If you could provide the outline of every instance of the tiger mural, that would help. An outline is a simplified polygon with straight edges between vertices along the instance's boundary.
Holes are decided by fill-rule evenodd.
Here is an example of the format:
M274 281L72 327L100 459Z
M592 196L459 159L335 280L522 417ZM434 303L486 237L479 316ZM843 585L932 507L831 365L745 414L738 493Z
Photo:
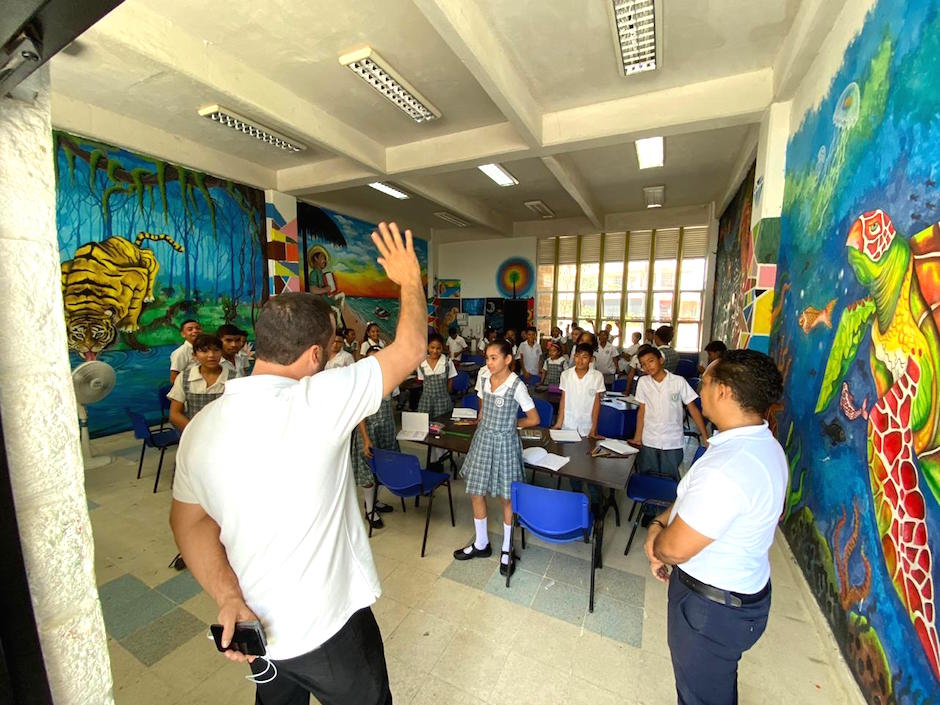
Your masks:
M74 258L61 263L62 282L68 345L87 360L94 360L99 353L113 342L119 329L130 332L138 330L143 304L154 300L153 290L159 265L152 251L140 248L143 241L165 241L179 253L185 249L168 235L140 232L133 243L123 237L111 237L101 242L86 243L76 250Z

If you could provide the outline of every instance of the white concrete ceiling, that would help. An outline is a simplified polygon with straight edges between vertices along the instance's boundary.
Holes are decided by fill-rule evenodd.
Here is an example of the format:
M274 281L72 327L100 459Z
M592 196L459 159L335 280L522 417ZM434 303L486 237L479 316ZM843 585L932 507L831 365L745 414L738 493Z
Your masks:
M541 198L556 212L560 229L578 221L599 229L611 214L641 209L643 185L665 184L667 207L697 206L721 199L767 105L780 98L815 52L807 27L836 15L830 7L841 0L688 0L661 3L660 70L626 78L618 74L605 0L363 0L348 3L319 0L270 0L264 4L221 0L127 0L78 40L77 50L53 59L53 120L57 126L265 188L274 188L362 217L393 217L424 231L449 227L432 214L445 209L472 223L474 232L510 235L533 217L522 202ZM440 120L417 125L338 62L338 56L365 45L371 46L443 113ZM217 102L309 145L302 154L286 154L197 116L197 109ZM632 140L654 134L666 136L666 167L639 172ZM500 189L475 168L489 161L502 162L521 184ZM415 197L399 202L364 186L377 179L395 183Z

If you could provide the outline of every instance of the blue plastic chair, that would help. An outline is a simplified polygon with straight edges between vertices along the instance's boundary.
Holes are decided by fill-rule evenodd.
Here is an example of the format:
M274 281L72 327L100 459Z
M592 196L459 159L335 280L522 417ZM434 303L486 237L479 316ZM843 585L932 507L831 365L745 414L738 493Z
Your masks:
M622 411L624 424L623 433L623 439L631 439L635 436L638 416L638 407L628 407L623 413Z
M693 457L692 464L693 466L696 461L702 457L705 453L707 449L705 446L700 446L696 450Z
M171 383L160 387L158 391L158 395L160 412L160 423L159 430L163 430L169 419L170 399L166 396L172 388Z
M634 501L634 510L638 507L631 532L623 555L628 554L638 526L647 509L653 507L667 508L676 500L678 481L674 478L662 475L649 473L633 473L629 479L626 492L628 498ZM635 513L631 509L631 516Z
M455 397L458 398L462 397L466 393L470 386L470 381L468 373L463 371L458 371L456 376L452 379L452 392Z
M678 361L675 374L686 378L687 380L692 378L697 377L698 373L696 364L690 360L683 358Z
M409 454L379 449L373 449L373 457L368 461L377 480L393 494L403 499L414 497L427 496L428 502L423 539L420 556L424 558L434 491L442 485L446 485L448 496L452 526L455 526L450 482L448 474L421 469L417 457ZM370 520L369 537L372 535L372 520L374 520L376 511L374 507Z
M465 353L461 358L463 362L470 362L481 365L485 365L485 360L484 356L480 355L469 355Z
M532 399L539 417L539 426L545 428L550 428L553 422L554 412L551 403L546 400L537 398ZM517 418L521 419L527 415L520 407L517 412Z
M626 393L626 378L619 378L614 380L611 386L611 391L615 392Z
M475 393L466 395L462 399L462 407L472 409L479 411L479 396Z
M691 388L698 393L699 393L701 385L701 377L694 377L687 380Z
M625 412L612 407L601 404L599 412L597 430L598 435L609 438L614 438L619 439L624 438L624 418Z
M697 428L692 421L692 419L687 409L684 412L684 416L683 420L684 424L683 436L694 438L701 444L701 438ZM703 409L701 397L698 397L692 401L701 413Z
M538 538L551 543L570 543L581 541L591 544L591 569L589 603L589 611L593 612L594 599L595 571L600 565L600 545L595 536L593 515L590 510L588 498L585 494L535 486L520 482L513 482L511 488L511 499L513 511L513 525L521 528L521 546L525 551L525 534L526 528ZM516 558L513 551L514 531L510 535L509 565L505 586L510 588L510 580Z
M137 480L141 477L143 459L147 447L157 448L161 451L153 490L156 494L166 449L179 444L181 434L174 428L166 429L155 432L151 431L145 417L128 409L124 409L131 421L134 432L135 438L142 440L142 448L138 467Z

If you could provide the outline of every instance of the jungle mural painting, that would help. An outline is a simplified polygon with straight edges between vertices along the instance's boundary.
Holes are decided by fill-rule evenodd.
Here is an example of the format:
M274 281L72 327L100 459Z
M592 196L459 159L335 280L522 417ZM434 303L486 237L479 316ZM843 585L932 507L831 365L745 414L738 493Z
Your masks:
M940 226L940 89L940 1L928 0L900 3L880 0L869 13L826 94L800 124L788 144L777 297L779 313L774 322L772 349L787 375L785 398L774 419L790 460L791 480L783 528L866 698L873 703L933 703L940 686L940 643L938 639L936 586L940 583L935 555L940 539L940 405L936 375L940 372Z
M94 437L130 428L124 408L140 411L152 419L159 416L158 388L169 381L169 353L180 343L179 324L186 318L197 318L208 332L225 323L233 323L251 333L253 322L266 295L264 263L264 193L243 185L57 130L53 135L56 174L57 222L67 334L73 366L90 359L101 359L116 369L116 387L106 399L89 407L89 430Z

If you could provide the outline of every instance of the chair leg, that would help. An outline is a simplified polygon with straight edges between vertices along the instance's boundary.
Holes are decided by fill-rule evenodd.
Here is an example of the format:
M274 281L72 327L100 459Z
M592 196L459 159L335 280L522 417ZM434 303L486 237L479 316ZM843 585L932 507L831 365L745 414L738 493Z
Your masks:
M137 479L141 479L142 465L146 448L146 440L142 444L137 475Z
M160 475L162 469L162 465L166 448L161 448L161 452L159 460L158 465L156 476L154 484L153 493L157 492Z
M525 550L526 546L525 537L525 531L524 527L521 527L521 545L523 550Z
M426 521L422 546L421 553L421 557L424 558L429 525L430 518L433 499L433 491L428 494L428 503L426 517Z
M615 490L611 487L609 494L609 505L613 507L615 514L616 527L620 527L621 523L621 519L620 514L619 507L616 500L616 495Z
M634 522L624 553L625 557L628 553L630 548L642 516L645 503L640 505L640 507Z
M638 504L635 500L632 505L630 513L628 517L628 521L631 521L634 517Z
M450 512L451 519L452 523L452 527L455 527L455 521L453 507L451 489L450 480L443 484L446 484L448 496Z
M406 508L405 501L404 497L400 497L401 501L402 508L402 512L405 513L406 512Z
M589 612L593 612L594 603L595 581L595 571L597 560L597 554L596 531L592 531L591 538L591 552L592 556L591 561L590 591L589 596Z
M556 484L556 489L560 489L561 487L562 480L561 476L558 476Z

